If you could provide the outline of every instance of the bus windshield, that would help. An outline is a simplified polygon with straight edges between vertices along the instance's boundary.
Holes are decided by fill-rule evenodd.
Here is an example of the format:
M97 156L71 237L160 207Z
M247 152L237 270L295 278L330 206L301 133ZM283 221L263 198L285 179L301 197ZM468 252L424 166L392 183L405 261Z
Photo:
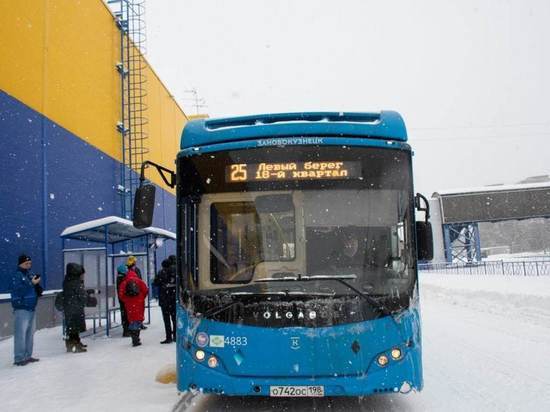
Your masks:
M377 296L397 296L408 293L413 282L412 202L409 153L402 151L367 148L312 148L306 147L289 155L277 149L236 152L183 159L183 168L188 174L199 175L200 187L186 187L190 197L194 194L196 227L186 229L194 237L198 267L194 283L197 293L214 294L223 291L234 294L275 294L323 296L341 296L356 295L355 289L366 294ZM353 290L340 282L331 282L329 277L346 277ZM298 281L309 278L313 281Z
M363 289L379 294L391 293L399 280L408 278L408 257L406 252L407 194L393 190L335 190L326 191L314 190L272 194L254 192L232 196L231 200L225 201L218 195L206 195L203 201L210 229L201 230L199 247L208 249L210 253L208 276L210 282L203 282L203 287L214 287L247 284L270 277L279 278L307 275L355 275ZM314 291L316 285L299 285L300 290Z

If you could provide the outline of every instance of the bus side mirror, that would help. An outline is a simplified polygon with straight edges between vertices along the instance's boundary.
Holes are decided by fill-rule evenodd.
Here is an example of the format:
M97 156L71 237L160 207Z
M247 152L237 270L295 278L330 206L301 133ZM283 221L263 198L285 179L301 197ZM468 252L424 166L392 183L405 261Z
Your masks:
M140 229L146 228L151 226L153 221L153 215L155 203L155 186L151 184L141 185L136 191L135 194L133 214L133 226Z
M416 222L417 253L418 260L423 261L431 261L433 258L433 237L431 223L429 222Z

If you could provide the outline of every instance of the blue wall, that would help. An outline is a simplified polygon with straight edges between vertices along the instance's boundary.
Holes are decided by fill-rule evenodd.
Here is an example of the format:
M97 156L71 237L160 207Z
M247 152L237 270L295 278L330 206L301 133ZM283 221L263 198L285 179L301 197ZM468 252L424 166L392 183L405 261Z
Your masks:
M63 275L60 233L65 227L86 221L112 215L120 215L121 199L116 189L120 179L121 167L120 163L14 98L0 91L0 142L1 146L0 177L0 293L7 291L9 275L17 268L17 256L22 253L29 254L33 260L33 269L42 275L47 289L60 288ZM176 226L175 196L157 187L157 205L154 225L175 232ZM167 242L170 249L165 253L173 253L175 242Z

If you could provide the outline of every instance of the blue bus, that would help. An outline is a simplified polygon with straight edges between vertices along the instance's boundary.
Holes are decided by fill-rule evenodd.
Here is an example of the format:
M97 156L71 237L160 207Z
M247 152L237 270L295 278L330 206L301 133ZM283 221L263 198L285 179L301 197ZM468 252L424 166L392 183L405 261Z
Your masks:
M206 393L246 396L297 397L354 396L423 389L417 260L430 260L433 251L427 199L413 192L411 153L402 116L393 111L375 113L334 113L330 112L275 114L190 121L183 130L176 174L150 162L142 167L142 179L146 166L156 166L168 183L177 187L178 326L177 351L178 391L197 390ZM134 224L141 228L151 224L155 186L142 184L135 196ZM415 212L424 211L424 220L416 221Z

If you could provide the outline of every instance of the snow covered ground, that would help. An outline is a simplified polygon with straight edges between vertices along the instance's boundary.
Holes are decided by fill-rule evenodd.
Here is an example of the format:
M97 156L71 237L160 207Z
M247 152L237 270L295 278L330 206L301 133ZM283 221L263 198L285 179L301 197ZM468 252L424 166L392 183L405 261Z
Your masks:
M550 410L550 281L549 277L466 276L421 273L425 389L420 394L375 396L361 399L309 399L291 400L224 398L213 396L198 396L181 405L181 410L206 411L268 411L272 410L365 411L527 411ZM158 345L163 333L159 313L155 310L151 327L143 333L144 346L131 348L128 340L120 337L87 339L90 351L85 354L66 354L57 328L37 332L35 354L41 358L40 362L23 367L12 367L12 339L0 342L0 397L3 411L25 411L52 410L93 411L109 409L117 411L170 411L179 399L174 385L161 385L154 381L155 374L163 365L175 362L174 345Z
M143 345L135 348L131 347L130 338L122 338L120 328L116 329L112 338L102 337L82 339L88 346L88 352L74 354L66 352L59 327L37 331L35 335L35 345L34 356L40 358L40 362L20 367L13 366L13 339L8 339L0 342L0 412L25 411L169 411L178 400L175 385L165 385L155 382L155 374L166 364L175 364L175 344L160 345L159 341L164 339L164 330L159 308L152 310L152 323L149 328L141 333Z

